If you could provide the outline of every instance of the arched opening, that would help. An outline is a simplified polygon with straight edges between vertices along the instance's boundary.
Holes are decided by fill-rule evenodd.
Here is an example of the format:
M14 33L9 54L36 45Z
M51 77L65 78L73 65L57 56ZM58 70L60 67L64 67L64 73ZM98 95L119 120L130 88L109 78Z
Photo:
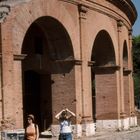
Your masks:
M92 98L93 112L93 119L96 123L99 120L111 120L117 118L117 99L116 80L116 74L115 76L117 66L116 65L115 60L115 56L114 47L111 38L108 33L104 30L101 30L97 35L94 42L93 47L91 59L94 63L94 64L91 71L92 73L92 94L93 100ZM97 126L98 128L98 123Z
M127 45L126 41L124 41L123 48L123 67L124 69L128 69L128 56Z
M62 24L57 20L51 17L42 17L34 21L31 25L26 33L23 43L22 48L22 53L27 55L23 61L22 64L23 88L23 103L24 121L24 125L26 122L25 117L30 113L34 114L37 122L41 131L46 130L54 121L54 114L57 110L62 108L63 104L62 98L57 99L62 92L67 92L63 89L71 90L74 95L74 83L71 84L71 77L74 77L73 66L73 62L74 58L72 44L69 36L66 30ZM71 89L67 89L67 87L71 87Z
M124 91L124 106L126 107L124 107L126 115L129 116L130 114L130 102L129 87L130 87L129 84L129 76L130 70L128 68L128 54L127 45L126 41L124 41L123 48L123 77Z

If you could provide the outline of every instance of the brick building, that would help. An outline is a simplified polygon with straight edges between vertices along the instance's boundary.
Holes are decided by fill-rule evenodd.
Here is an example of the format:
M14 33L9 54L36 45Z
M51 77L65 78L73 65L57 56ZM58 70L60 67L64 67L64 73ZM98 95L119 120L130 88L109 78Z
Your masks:
M131 55L132 43L132 26L136 20L137 14L136 10L131 0L44 0L1 0L0 5L0 49L1 53L0 74L0 119L6 122L9 129L18 129L24 127L26 115L31 112L35 115L41 131L45 131L50 125L53 131L57 131L58 123L54 118L55 114L66 107L76 113L76 118L73 122L75 127L74 132L77 136L88 135L94 135L97 129L126 129L137 125L137 120L134 107L134 95L132 73L132 59Z

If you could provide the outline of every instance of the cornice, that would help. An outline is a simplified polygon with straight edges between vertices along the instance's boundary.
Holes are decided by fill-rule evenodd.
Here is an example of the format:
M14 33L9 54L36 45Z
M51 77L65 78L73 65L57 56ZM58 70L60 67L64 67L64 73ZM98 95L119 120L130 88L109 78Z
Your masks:
M130 0L101 0L104 2L109 2L109 3L114 5L115 7L119 9L128 17L129 21L127 21L127 19L115 11L107 6L103 5L101 4L103 3L96 1L98 0L60 0L58 1L62 1L75 4L76 5L77 5L81 4L86 6L91 9L101 12L108 15L109 16L117 20L119 19L119 16L125 21L129 24L133 25L135 22L137 18L137 11L132 1ZM100 6L103 9L98 9ZM96 7L93 6L97 5L96 6ZM110 10L110 12L107 11ZM129 28L127 25L126 26ZM97 7L98 5L98 8Z
M117 7L122 11L124 12L131 22L132 26L137 18L137 11L132 1L130 0L105 0L111 3Z
M127 16L130 21L132 25L134 24L136 19L137 19L137 11L132 1L130 0L104 0L102 1L106 1L112 4L118 8ZM8 6L12 7L16 5L17 4L24 3L26 3L33 0L10 0L6 1L8 0L2 0L4 1L0 2L0 6ZM88 3L91 3L91 5L94 3L98 3L100 2L98 2L94 0L57 0L60 1L71 3L77 5L81 4L87 6L89 6ZM100 7L102 4L100 3Z

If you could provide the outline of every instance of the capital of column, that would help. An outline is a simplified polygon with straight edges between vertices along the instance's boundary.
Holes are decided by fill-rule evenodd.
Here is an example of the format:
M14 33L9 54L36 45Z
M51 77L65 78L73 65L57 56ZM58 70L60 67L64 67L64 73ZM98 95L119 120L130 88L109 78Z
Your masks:
M75 65L82 65L82 60L75 60Z
M28 55L26 54L21 54L17 55L19 54L14 54L14 60L21 60L26 59L24 58ZM2 57L2 53L0 53L0 60Z
M133 30L131 29L129 29L128 32L129 40L132 40L132 34Z
M121 32L121 28L124 24L122 20L120 19L118 19L117 22L118 32Z
M132 70L124 67L123 70L123 71L125 75L129 75L132 71Z
M82 123L90 122L94 122L93 121L91 116L82 116Z
M114 65L110 66L92 66L92 71L95 73L105 73L110 71L114 71L114 72L119 70L120 68L120 66L118 65Z
M125 112L121 112L120 114L120 118L123 119L127 117L127 116Z
M95 61L88 61L88 66L90 66L90 67L95 65Z
M93 66L93 68L98 70L102 69L106 70L104 69L110 69L119 70L120 68L120 66L118 65L112 65L108 66Z
M136 112L134 111L132 111L131 114L132 118L134 116L136 116Z
M86 19L86 15L88 11L88 7L82 4L79 4L78 7L80 18L85 19Z
M118 20L117 21L117 25L118 27L122 27L124 24L122 20L120 19Z
M14 54L14 60L24 60L27 55L28 54L18 54L20 55Z

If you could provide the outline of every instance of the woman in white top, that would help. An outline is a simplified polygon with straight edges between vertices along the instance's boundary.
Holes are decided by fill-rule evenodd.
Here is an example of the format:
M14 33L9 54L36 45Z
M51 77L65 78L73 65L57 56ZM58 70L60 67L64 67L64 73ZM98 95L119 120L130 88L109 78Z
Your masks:
M64 109L58 113L55 117L55 118L59 120L60 125L60 129L59 140L72 140L72 134L71 123L71 119L74 115L75 118L75 114L68 109L66 107L65 111Z

